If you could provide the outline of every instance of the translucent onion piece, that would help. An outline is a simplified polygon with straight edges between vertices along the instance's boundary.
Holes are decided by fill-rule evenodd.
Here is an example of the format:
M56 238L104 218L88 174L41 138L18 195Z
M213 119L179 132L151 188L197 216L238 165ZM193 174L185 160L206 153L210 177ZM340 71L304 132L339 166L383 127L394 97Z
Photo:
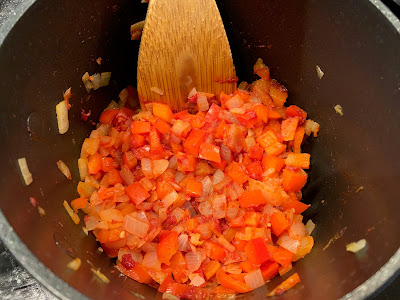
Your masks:
M190 127L190 124L181 120L177 120L174 124L171 129L172 133L176 135L178 137L180 137L184 131ZM172 136L171 137L172 139Z
M173 191L170 193L162 199L163 205L164 203L164 208L167 208L173 204L179 197L178 193L175 191Z
M80 268L81 264L81 260L78 258L76 258L67 264L67 268L72 269L70 270L76 271Z
M219 183L223 180L225 176L223 172L219 169L217 169L214 174L212 180L213 185L215 185Z
M226 215L227 204L226 203L226 196L224 195L215 195L213 199L213 217L217 219L221 219L225 217Z
M27 161L25 157L21 158L20 157L17 161L19 168L20 171L24 181L25 186L26 185L30 185L33 181L33 177L29 170L27 163Z
M316 69L317 75L319 79L323 79L322 78L324 75L324 73L318 65L316 65Z
M82 82L83 82L88 93L93 89L93 84L91 80L90 81L90 76L88 72L86 72L82 77Z
M264 285L265 283L261 272L260 269L258 269L248 273L244 278L245 279L245 283L252 288L255 289L259 287Z
M201 111L207 111L209 108L209 104L207 98L204 94L200 93L199 93L197 98L197 102L198 110Z
M239 264L240 263L231 263L226 266L226 272L232 274L238 274L242 273L242 269Z
M186 175L180 172L176 172L175 175L175 182L178 183L184 178L185 178Z
M226 145L222 144L221 147L221 158L227 162L231 162L232 158L232 153L231 151ZM220 171L222 170L217 169Z
M243 105L243 101L241 100L240 96L236 95L233 97L225 103L228 109L232 109L241 107Z
M88 236L88 229L84 226L83 225L82 229L84 233Z
M190 277L191 280L191 283L190 284L197 287L201 286L204 282L205 284L205 279L199 275L198 274L194 275L191 279Z
M185 252L190 250L190 244L188 239L188 235L186 234L180 234L178 237L178 249L181 251L185 251Z
M315 229L315 225L311 219L309 219L306 224L305 227L306 235L309 235L307 236L311 235L312 231Z
M160 271L161 269L161 263L158 258L157 253L155 250L154 252L150 252L146 253L143 259L142 264L144 267L155 270Z
M230 252L234 252L236 248L230 243L226 240L224 236L221 235L221 236L217 238L217 242L226 249Z
M68 202L64 200L63 205L69 215L75 224L79 224L80 220L79 216L75 213L68 203Z
M362 239L357 242L353 242L346 245L346 251L352 252L355 253L361 250L365 247L367 243L365 239Z
M78 161L78 167L81 181L85 180L85 179L88 174L88 159L86 158L79 158Z
M57 117L58 129L60 134L63 134L67 132L69 128L68 111L67 103L66 101L62 101L56 105L56 113Z
M131 215L126 215L124 219L125 230L132 234L136 235L141 238L145 237L147 233L150 225L142 221Z
M187 265L187 267L190 272L194 272L195 271L200 267L201 263L203 260L200 254L199 253L189 252L185 254L185 258Z
M103 282L108 284L110 281L104 274L100 272L100 269L97 269L97 270L93 268L91 268L91 270L95 276L97 276L102 282L103 280Z
M153 160L153 174L154 178L156 178L158 177L166 171L169 165L169 161L165 159L162 159L158 160Z
M197 92L197 91L195 87L190 91L190 92L188 96L188 100L189 99L198 93Z
M100 220L97 216L91 215L86 215L84 218L84 219L86 230L90 231L96 229L100 222Z
M291 226L288 229L289 237L295 239L300 239L305 236L306 236L306 233L304 224L300 221L301 222L293 222Z
M318 132L320 127L318 123L317 123L312 120L308 119L305 124L305 133L309 136L310 136L312 132L315 138L316 137Z
M184 210L178 207L179 208L175 208L172 212L171 215L175 217L177 223L178 223L184 218L185 214Z
M207 217L211 216L213 211L212 210L212 205L207 201L203 201L205 202L200 203L198 207L200 213L203 215Z
M169 159L169 164L168 168L175 170L177 169L177 158L175 155L173 156Z
M100 75L101 79L100 80L100 86L103 87L109 85L110 80L111 76L111 72L102 72Z
M298 248L300 245L300 241L295 239L290 238L287 234L284 234L280 236L277 242L280 246L292 252L292 253L296 253Z
M152 163L152 161L151 160L147 158L143 158L141 161L141 165L144 176L149 179L153 178Z
M91 76L92 78L91 80L93 84L93 89L96 90L100 88L101 86L101 75L98 73L96 73Z
M69 169L65 163L62 160L58 160L60 161L57 161L57 166L59 170L63 173L66 178L70 180L72 179L70 170Z

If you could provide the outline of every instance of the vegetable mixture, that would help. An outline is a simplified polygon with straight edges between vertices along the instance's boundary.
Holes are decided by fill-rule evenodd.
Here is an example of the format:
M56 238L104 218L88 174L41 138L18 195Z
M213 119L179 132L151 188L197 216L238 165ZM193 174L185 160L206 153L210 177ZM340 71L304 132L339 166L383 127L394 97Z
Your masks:
M259 58L253 71L262 78L249 85L243 81L233 95L214 95L193 90L188 97L188 109L174 114L167 104L154 103L151 110L136 112L126 107L109 106L102 114L98 126L83 143L78 163L82 182L77 185L80 198L71 201L70 215L76 219L79 208L87 214L84 218L86 229L92 231L108 256L117 259L117 268L132 279L156 287L166 298L207 299L232 299L236 293L246 293L263 285L278 274L283 275L292 269L292 264L310 252L314 242L304 226L302 214L310 206L301 202L302 196L301 190L307 182L310 154L301 152L301 146L307 135L317 134L320 125L307 119L307 112L294 105L284 107L288 94L286 88L270 77L269 70ZM285 292L300 281L299 274L295 273L268 294L272 296Z

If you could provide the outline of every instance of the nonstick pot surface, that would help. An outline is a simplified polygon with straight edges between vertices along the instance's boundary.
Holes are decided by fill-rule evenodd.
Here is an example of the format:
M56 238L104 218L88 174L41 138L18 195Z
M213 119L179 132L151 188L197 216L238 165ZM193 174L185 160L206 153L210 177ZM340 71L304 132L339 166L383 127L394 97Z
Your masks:
M313 156L309 182L304 191L304 201L313 205L305 214L305 220L312 218L317 226L313 234L316 243L312 252L293 266L302 278L302 283L278 299L336 299L344 296L366 281L385 265L375 277L347 297L364 298L379 288L400 266L398 253L400 230L398 191L400 164L398 157L400 129L400 48L399 23L386 11L392 22L378 10L384 8L380 2L360 1L245 1L232 0L218 2L228 35L240 80L253 81L252 66L260 56L271 69L271 74L289 89L289 103L301 105L321 126L319 137L308 142L304 149ZM16 7L15 17L8 18L0 29L0 134L2 167L0 171L0 230L2 239L21 263L48 288L60 297L77 299L84 296L97 299L111 298L134 299L142 295L147 299L161 299L154 289L122 277L105 254L100 252L93 236L86 237L80 227L73 224L62 206L62 201L76 198L76 185L79 177L76 163L82 142L94 126L81 120L81 109L92 112L90 119L94 122L111 99L116 99L120 90L128 84L135 84L139 42L130 41L129 26L144 18L147 6L135 0L126 1L118 0L78 1L44 0L26 2ZM72 87L70 130L64 136L58 134L54 108L68 87ZM112 71L112 83L107 87L87 94L80 78L86 71L90 73ZM15 160L26 157L35 181L30 187L22 186ZM281 282L280 278L272 280L267 286L240 297L248 299L264 299L267 290ZM356 255L345 251L345 245L362 238L367 239L368 247ZM74 182L67 181L55 166L60 158L71 168ZM84 261L79 271L74 273L66 269L66 265L75 255ZM91 264L102 271L112 282L107 285L92 277ZM42 218L28 201L32 195L47 212ZM343 107L344 116L337 115L333 108L337 103ZM316 64L326 73L321 80L316 76ZM95 61L98 56L104 58L100 67ZM14 23L26 8L26 13L13 27ZM365 189L355 193L361 185Z

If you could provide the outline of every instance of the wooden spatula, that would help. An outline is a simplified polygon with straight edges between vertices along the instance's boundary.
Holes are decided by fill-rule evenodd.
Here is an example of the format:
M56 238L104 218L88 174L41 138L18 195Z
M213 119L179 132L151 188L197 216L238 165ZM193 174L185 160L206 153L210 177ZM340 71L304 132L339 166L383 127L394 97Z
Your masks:
M140 47L137 74L138 93L142 108L146 109L145 104L152 102L160 102L169 104L173 110L179 111L184 108L189 93L195 87L197 91L202 92L212 93L218 96L223 91L228 94L233 93L236 87L236 76L231 51L224 27L215 0L150 0Z

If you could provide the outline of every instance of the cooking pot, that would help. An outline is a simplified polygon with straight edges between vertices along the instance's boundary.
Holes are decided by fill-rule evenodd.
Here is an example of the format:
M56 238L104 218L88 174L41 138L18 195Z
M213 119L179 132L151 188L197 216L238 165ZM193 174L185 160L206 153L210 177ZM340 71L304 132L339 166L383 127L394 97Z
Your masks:
M270 67L272 75L289 89L289 105L294 103L305 109L321 126L319 137L307 141L304 150L313 156L309 182L304 190L304 201L313 205L304 214L305 220L312 219L316 225L313 235L316 242L312 252L293 266L303 282L277 299L361 299L370 297L397 275L400 265L400 207L399 196L400 160L397 153L400 148L400 23L379 0L300 1L256 0L251 1L231 0L218 2L231 46L239 78L248 81L255 80L251 67L259 56ZM0 227L1 239L20 262L31 274L58 297L69 299L162 299L156 290L120 275L111 259L99 251L93 235L86 236L81 227L73 224L62 205L63 200L69 201L77 197L76 186L78 178L77 160L83 140L93 128L93 124L111 99L117 99L119 91L127 85L136 83L136 70L139 42L130 40L129 25L144 19L147 7L138 0L63 1L59 0L2 1L10 10L7 18L0 14L0 139L1 143L0 196ZM70 87L72 91L69 131L63 135L58 134L54 105L62 100L62 92ZM80 80L85 71L90 73L112 71L111 85L88 94ZM34 182L27 187L22 184L16 163L20 157L26 157ZM267 291L281 282L282 278L275 278L265 286L240 297L244 299L264 299ZM365 238L367 242L366 248L355 254L346 251L346 244ZM57 168L56 162L61 159L71 168L73 181L67 180ZM94 278L90 267L99 268L111 280L106 284ZM82 267L75 273L65 267L76 256L82 260ZM45 216L41 216L29 200L33 196L45 211ZM343 106L343 117L334 111L334 105ZM81 119L82 110L91 113L87 122ZM320 80L315 69L318 64L324 75ZM103 58L100 66L94 61L99 57Z

